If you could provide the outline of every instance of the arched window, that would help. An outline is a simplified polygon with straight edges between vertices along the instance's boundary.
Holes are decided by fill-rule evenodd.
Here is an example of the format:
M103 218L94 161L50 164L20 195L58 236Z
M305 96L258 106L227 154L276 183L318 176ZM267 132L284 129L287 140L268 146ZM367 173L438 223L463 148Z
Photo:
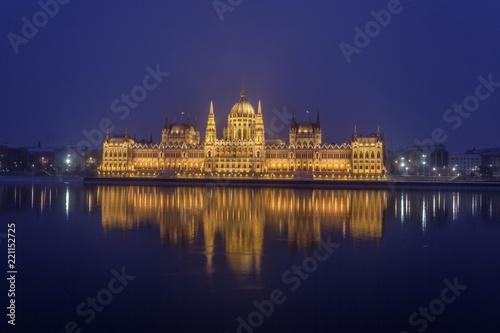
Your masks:
M369 158L369 154L367 151L365 154L365 158L368 159Z
M210 150L208 152L208 156L209 158L212 157L212 154Z
M356 151L354 154L354 158L357 159L358 156Z
M377 158L380 158L381 157L380 152L377 152Z
M260 151L257 151L257 157L260 158Z
M375 157L374 152L371 152L371 158L373 159Z

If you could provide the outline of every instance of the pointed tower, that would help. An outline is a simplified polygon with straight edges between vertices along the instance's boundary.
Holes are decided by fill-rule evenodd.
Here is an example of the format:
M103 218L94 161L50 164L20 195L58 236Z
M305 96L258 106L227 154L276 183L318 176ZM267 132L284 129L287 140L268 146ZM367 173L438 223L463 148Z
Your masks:
M109 129L107 129L106 140L107 143L109 143L110 139L109 133Z
M127 142L129 138L128 133L128 127L126 130L125 136L124 140L125 138L125 142Z
M215 120L213 106L213 101L211 101L210 106L210 110L208 118L206 131L205 140L206 143L215 143L217 137L216 134Z
M205 140L204 151L205 160L203 166L205 172L212 172L216 171L215 168L215 142L217 138L214 113L213 106L213 102L211 99L210 105L210 109L207 124L205 136Z
M291 123L291 126L289 132L289 144L294 145L296 144L297 124L295 111L293 111Z
M241 100L245 100L246 99L245 95L244 86L244 82L242 82L242 89L240 94L240 98Z
M162 143L167 144L168 142L169 134L169 130L167 114L166 113L165 118L164 127L162 131Z
M322 133L320 123L319 107L317 113L316 127L314 130L315 141L315 145L321 145L322 143Z
M188 112L187 126L187 130L189 131L191 127L190 115Z
M265 143L265 132L264 128L262 111L261 100L259 99L258 107L258 111L256 116L255 131L254 135L252 138L253 141L260 144L261 143Z
M359 169L360 165L360 160L362 164L363 162L363 153L361 149L359 147L357 141L358 136L357 135L357 130L355 125L351 141L351 161L350 168L348 168L352 174L358 174L363 172L363 171Z
M197 115L195 118L195 128L194 126L195 131L198 131L198 126Z
M378 125L377 134L377 142L380 142L381 140L380 132L380 128Z

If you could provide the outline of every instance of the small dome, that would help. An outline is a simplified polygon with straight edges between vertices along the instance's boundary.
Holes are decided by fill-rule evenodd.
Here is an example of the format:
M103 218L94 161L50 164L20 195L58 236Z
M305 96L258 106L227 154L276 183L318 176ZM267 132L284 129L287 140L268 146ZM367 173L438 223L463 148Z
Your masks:
M310 133L314 132L314 131L313 127L311 123L301 123L300 125L299 123L298 133Z
M171 128L171 132L176 133L184 133L186 128L186 125L182 124L173 124Z

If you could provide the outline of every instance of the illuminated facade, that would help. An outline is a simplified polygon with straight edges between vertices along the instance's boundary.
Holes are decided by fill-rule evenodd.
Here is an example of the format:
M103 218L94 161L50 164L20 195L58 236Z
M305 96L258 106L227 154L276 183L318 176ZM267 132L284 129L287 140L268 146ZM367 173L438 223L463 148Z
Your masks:
M369 136L358 135L355 128L351 143L335 144L323 144L319 112L315 123L298 123L294 115L289 132L289 143L279 140L270 140L266 142L261 102L259 100L257 113L246 97L243 87L239 99L231 109L220 139L217 135L213 103L211 101L204 142L200 142L197 119L193 127L189 117L186 124L169 124L166 117L161 143L137 143L127 135L110 138L108 134L103 145L103 161L99 171L101 176L132 177L160 177L173 174L179 177L216 177L227 178L242 177L290 179L299 176L309 175L317 179L384 179L385 171L383 156L383 143L379 131Z

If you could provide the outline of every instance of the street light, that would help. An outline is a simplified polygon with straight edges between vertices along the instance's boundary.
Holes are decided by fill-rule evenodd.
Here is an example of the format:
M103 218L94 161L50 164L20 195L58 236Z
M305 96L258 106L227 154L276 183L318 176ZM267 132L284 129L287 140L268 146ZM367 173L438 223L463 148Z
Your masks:
M423 161L423 166L424 164L423 171L424 171L423 173L425 177L425 170L426 162L425 160L427 156L428 155L424 154L422 155Z

